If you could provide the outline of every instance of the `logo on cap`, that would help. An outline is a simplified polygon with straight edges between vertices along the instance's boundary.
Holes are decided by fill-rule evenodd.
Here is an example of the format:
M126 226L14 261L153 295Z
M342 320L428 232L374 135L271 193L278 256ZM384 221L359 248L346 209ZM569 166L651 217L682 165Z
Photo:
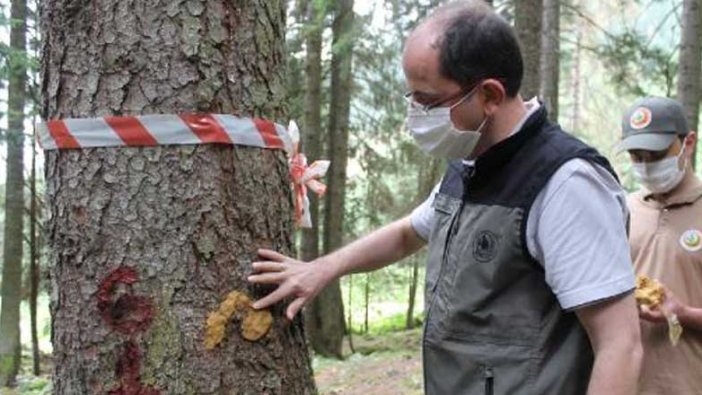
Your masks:
M691 229L686 231L681 235L680 239L680 243L682 247L686 250L691 252L695 252L702 249L702 232L695 229Z
M633 113L630 118L630 124L631 128L636 129L642 129L646 127L651 123L652 119L651 111L645 107L638 107Z

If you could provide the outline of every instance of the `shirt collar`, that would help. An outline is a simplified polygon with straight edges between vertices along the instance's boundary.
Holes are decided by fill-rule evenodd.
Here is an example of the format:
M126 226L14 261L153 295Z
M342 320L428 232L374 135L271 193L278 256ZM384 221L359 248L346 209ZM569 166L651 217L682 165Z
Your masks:
M664 196L663 200L657 200L653 198L653 193L645 189L642 189L640 197L643 202L655 207L666 207L689 204L693 203L702 197L702 181L697 177L692 169L688 168L685 175L678 186L671 191L671 192Z
M524 103L527 110L523 117L517 123L512 130L509 135L510 137L514 135L520 131L523 127L527 120L540 108L541 104L536 96ZM475 167L475 159L472 160L462 160L463 164L470 167Z

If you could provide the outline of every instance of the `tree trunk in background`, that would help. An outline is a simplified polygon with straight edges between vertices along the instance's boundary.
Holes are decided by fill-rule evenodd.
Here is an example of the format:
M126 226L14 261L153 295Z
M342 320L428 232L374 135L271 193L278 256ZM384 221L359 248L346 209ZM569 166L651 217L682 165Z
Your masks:
M430 194L441 176L442 166L442 162L435 158L431 158L428 166L421 166L417 174L417 182L418 188L415 198L414 207L419 206ZM412 264L410 280L408 309L406 316L406 328L410 329L414 327L414 313L416 297L418 286L419 259L415 255L411 259Z
M321 59L323 23L325 10L319 8L319 2L309 2L307 6L307 31L305 39L306 47L306 70L307 82L305 102L305 119L303 133L303 150L308 157L309 162L321 157L321 99L322 65ZM310 262L319 256L319 199L311 198L310 203L310 211L313 227L302 231L301 260ZM304 310L305 323L312 348L317 352L326 355L324 339L320 333L325 313L315 299Z
M331 93L328 129L329 142L327 156L332 160L328 178L328 188L325 203L324 252L328 253L343 246L343 224L347 158L351 79L352 49L352 33L354 20L353 9L353 0L336 0L334 4L333 42L331 68ZM339 279L328 285L311 304L308 325L311 343L315 351L322 355L342 358L342 344L345 326L343 304Z
M364 333L368 335L369 329L369 312L370 290L370 285L371 277L372 273L366 273L365 276L364 299Z
M677 98L684 106L689 124L691 130L698 131L699 108L700 102L700 81L701 75L700 70L702 62L700 40L702 32L700 26L700 0L683 0L683 6L681 36L679 58L679 65L677 83ZM695 148L692 165L696 168L696 148Z
M55 394L309 394L315 392L301 319L287 323L281 304L272 308L274 323L267 335L254 343L241 338L239 319L228 323L224 341L211 351L204 348L205 319L231 290L243 291L256 299L271 289L251 286L246 279L259 246L293 254L293 210L287 160L283 151L219 145L198 145L46 151L47 199L50 209L47 227L53 325L54 366L53 387ZM284 119L284 73L285 1L262 0L233 2L190 0L186 2L157 3L141 0L108 0L86 1L48 0L42 3L42 112L45 119L70 118L157 113L172 114L197 112L234 113Z
M406 322L405 329L412 329L414 326L414 313L416 297L416 293L418 285L419 260L415 255L410 258L411 263L410 274L410 281L409 290L408 307L406 315Z
M306 68L307 84L305 102L305 116L303 128L303 151L307 155L309 163L320 158L321 154L321 93L322 69L321 55L322 49L323 16L324 10L318 9L318 2L312 2L307 5L307 32L305 40L306 44ZM302 230L301 260L306 261L311 261L319 256L319 203L317 198L310 198L310 211L313 227Z
M528 100L539 94L539 87L540 81L539 72L541 60L540 52L541 48L541 35L543 0L515 0L515 28L521 47L524 63L524 76L520 92L523 98Z
M570 128L571 132L577 133L579 128L580 120L580 96L581 92L580 85L581 71L582 31L580 26L576 26L576 40L573 58L573 65L571 78L572 82L572 90L571 94L573 98L571 113L571 123Z
M40 279L39 260L39 254L37 234L37 225L39 222L39 212L37 198L36 159L36 127L32 137L32 152L30 180L30 219L29 223L30 231L30 241L29 245L30 251L30 269L29 273L30 281L30 297L29 301L31 332L31 337L33 364L33 374L37 376L40 374L40 355L38 339L37 314L37 303Z
M12 21L10 35L11 54L9 60L7 159L5 189L5 217L2 278L2 301L0 309L0 369L0 387L14 384L20 363L21 346L20 341L20 309L22 285L23 232L24 194L24 163L23 159L24 139L24 115L26 96L27 67L26 54L27 7L26 0L12 0L10 17Z
M348 302L349 310L347 316L347 321L348 341L350 350L352 354L356 353L353 341L353 301L352 297L353 291L353 277L354 277L351 273L348 277Z
M540 95L548 109L549 117L553 122L558 122L559 80L560 40L560 0L543 0L543 33L541 37L541 58L540 75L541 81L540 85L541 91Z

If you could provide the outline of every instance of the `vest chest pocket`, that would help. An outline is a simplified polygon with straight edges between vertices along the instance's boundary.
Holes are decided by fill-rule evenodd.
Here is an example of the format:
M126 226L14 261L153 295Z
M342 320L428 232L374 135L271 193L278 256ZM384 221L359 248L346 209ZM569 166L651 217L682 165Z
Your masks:
M443 325L446 332L458 337L475 338L491 342L520 345L530 345L537 339L542 322L541 311L550 299L550 289L545 285L542 273L536 270L533 262L524 255L520 237L522 213L519 209L496 206L466 205L461 216L459 229L455 241L456 253L451 255L455 262L444 262L446 267L440 281L451 282L439 288L446 290L447 307Z
M440 192L435 195L434 201L432 203L432 207L435 211L436 219L430 238L443 230L450 225L451 217L456 213L460 206L461 200Z
M442 268L443 255L451 236L449 232L454 217L460 206L460 200L442 193L437 193L432 204L434 210L435 220L429 239L429 247L428 262L426 270L426 292L428 297L431 294L439 279Z

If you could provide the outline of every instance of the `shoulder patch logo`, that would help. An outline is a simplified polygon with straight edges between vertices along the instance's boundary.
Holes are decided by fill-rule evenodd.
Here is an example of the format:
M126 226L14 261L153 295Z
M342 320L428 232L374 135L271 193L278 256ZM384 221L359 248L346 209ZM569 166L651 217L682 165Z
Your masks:
M490 231L480 231L473 240L472 250L474 259L479 262L485 263L491 261L497 255L499 240L499 236Z
M702 247L702 232L696 229L691 229L686 231L681 235L680 240L680 245L686 250L690 252L694 252L699 251Z
M648 108L644 107L638 107L633 113L630 118L630 124L631 128L638 130L646 127L650 124L652 120L652 116L651 112Z

